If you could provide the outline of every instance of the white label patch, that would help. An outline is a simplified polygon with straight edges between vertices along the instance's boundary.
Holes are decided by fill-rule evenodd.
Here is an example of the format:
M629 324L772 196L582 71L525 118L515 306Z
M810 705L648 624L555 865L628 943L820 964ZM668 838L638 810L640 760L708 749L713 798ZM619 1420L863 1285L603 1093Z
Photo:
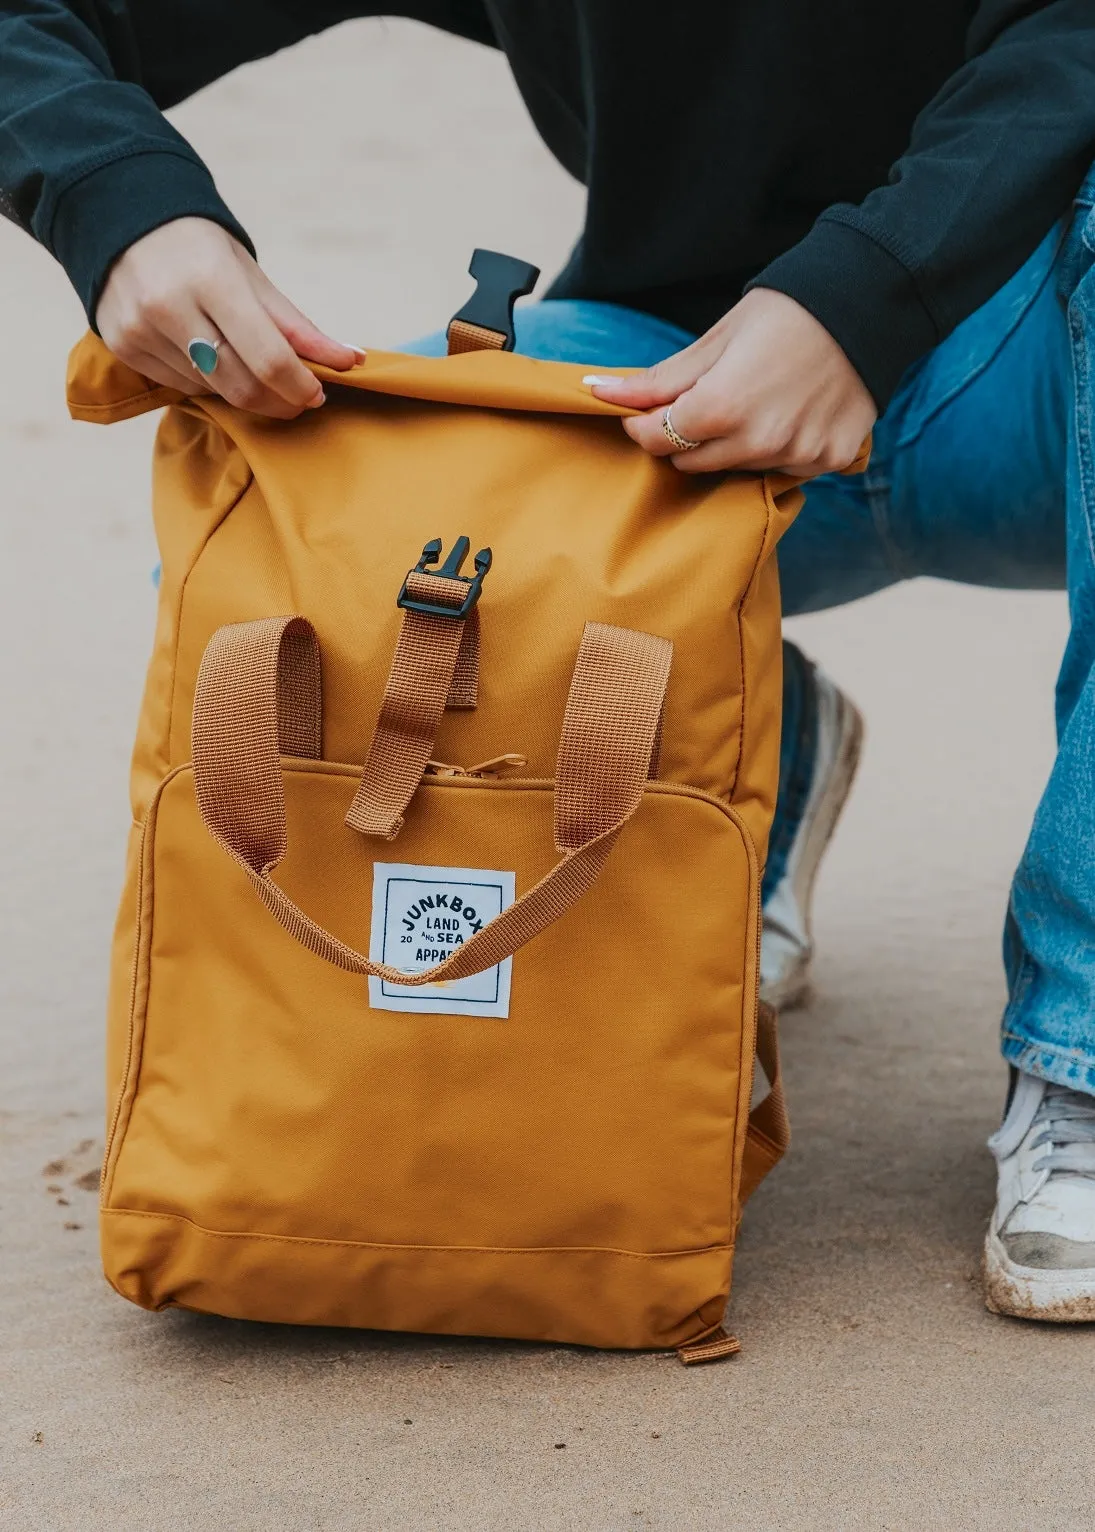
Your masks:
M407 973L419 973L449 958L476 933L515 901L515 873L502 871L376 863L374 869L370 957ZM370 1007L394 1011L508 1018L512 961L509 957L496 966L468 978L409 988L374 977L368 978Z

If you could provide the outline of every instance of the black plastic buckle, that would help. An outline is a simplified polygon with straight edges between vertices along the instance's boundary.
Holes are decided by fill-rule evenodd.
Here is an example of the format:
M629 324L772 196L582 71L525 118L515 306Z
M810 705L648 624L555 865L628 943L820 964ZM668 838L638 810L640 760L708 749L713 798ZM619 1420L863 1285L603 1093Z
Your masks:
M513 351L515 343L513 324L513 310L516 299L531 293L540 274L539 268L517 258L486 249L475 249L468 271L477 281L476 291L453 318L483 329L495 331L503 336L502 351Z
M460 571L470 549L470 538L460 535L440 569L428 567L438 563L441 556L443 544L440 538L433 539L424 546L421 558L413 572L446 579L459 581L469 587L460 607L416 599L408 594L406 578L397 600L398 607L414 612L457 620L465 619L478 602L484 580L492 564L492 549L484 548L474 556L475 576L469 577L461 576Z

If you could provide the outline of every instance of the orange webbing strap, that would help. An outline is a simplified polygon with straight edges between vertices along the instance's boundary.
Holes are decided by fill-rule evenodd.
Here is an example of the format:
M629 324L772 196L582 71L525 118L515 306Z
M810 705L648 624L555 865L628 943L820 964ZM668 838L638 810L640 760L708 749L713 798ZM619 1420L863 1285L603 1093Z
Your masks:
M777 1016L775 1010L764 1002L760 1002L757 1015L756 1056L769 1083L769 1094L750 1112L740 1187L740 1206L744 1203L764 1178L782 1158L790 1143L790 1129L783 1088L778 1041Z
M447 330L447 349L450 356L482 349L502 350L505 346L506 336L501 332L460 319L452 319Z
M559 752L556 825L561 861L534 886L438 966L413 976L365 957L314 922L275 884L271 875L286 851L286 811L279 756L307 744L309 755L318 751L320 704L318 643L311 625L299 617L223 626L210 640L200 668L194 704L193 767L198 805L206 828L247 875L265 905L283 927L308 950L347 971L376 976L407 987L466 977L497 965L570 909L594 883L622 827L638 808L649 773L672 658L672 645L664 639L597 624L587 624L574 673Z
M404 814L433 755L436 734L445 708L474 709L477 701L479 665L479 609L473 608L466 620L405 610L392 666L358 789L345 819L348 826L362 833L393 839L402 827ZM414 598L459 608L467 595L467 582L414 571L407 577L407 593Z
M620 824L637 808L636 789L652 774L672 653L672 643L641 632L597 623L585 624L564 715L557 760L554 831L557 849L571 852L596 838L609 822Z
M476 710L478 703L478 695L480 656L480 623L478 607L474 607L463 622L463 631L454 671L445 705L446 710Z
M257 867L276 865L285 855L287 830L279 757L282 753L313 759L320 758L322 727L320 657L314 630L303 618L276 618L221 627L207 647L199 676L198 695L206 700L194 710L192 750L200 809L205 823L218 825L218 838L236 861L245 858ZM216 764L199 772L197 762ZM231 749L230 765L223 757Z
M739 1352L741 1348L740 1342L736 1336L728 1333L722 1325L718 1325L698 1339L681 1345L677 1349L677 1356L684 1366L719 1360Z

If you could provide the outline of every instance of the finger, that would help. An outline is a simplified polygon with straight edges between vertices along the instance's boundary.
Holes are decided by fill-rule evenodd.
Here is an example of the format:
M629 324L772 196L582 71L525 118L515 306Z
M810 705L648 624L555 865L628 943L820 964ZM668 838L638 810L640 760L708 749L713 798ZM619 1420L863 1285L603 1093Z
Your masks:
M673 400L671 404L642 415L625 419L623 425L626 432L647 451L656 456L670 456L680 449L666 435L665 424L667 410L676 434L688 441L702 443L718 438L736 436L746 425L748 411L743 411L739 400L740 384L733 372L727 375L722 354L696 383Z
M207 391L207 386L189 365L185 372L150 351L138 351L130 354L127 364L143 376L164 386L190 396Z
M263 305L296 354L316 363L341 371L347 370L364 361L366 353L362 348L336 341L320 330L279 291L264 279L265 285L262 292Z
M711 331L692 344L649 369L625 378L607 380L590 385L593 395L608 402L643 410L648 410L660 405L670 404L699 380L722 350L724 342Z
M163 366L170 367L188 378L190 392L215 394L236 407L261 415L282 419L292 419L301 413L300 408L289 404L262 384L241 361L230 344L222 340L218 350L216 367L211 374L200 374L192 365L187 352L166 336L156 335L149 338L148 348ZM188 321L190 336L215 336L217 328L212 319L196 310ZM324 401L321 390L316 405Z
M777 471L802 480L848 470L854 463L860 451L858 422L839 422L822 429L804 426L797 430L789 430L785 420L777 416L745 421L735 430L710 437L697 449L674 456L673 462L681 471L698 473L725 470L758 472Z
M626 418L622 423L624 430L647 452L656 457L672 456L681 450L666 432L667 414L674 432L685 440L701 443L725 433L725 423L713 417L713 412L701 396L697 406L698 387L677 397L670 406L661 407L642 415Z
M794 444L783 448L767 445L743 431L727 436L710 439L694 450L675 454L672 459L673 466L685 473L702 473L718 471L760 472L779 471L795 478L809 479L831 471L839 471L840 464L836 455L828 451L821 456L806 456L796 450Z
M680 450L666 435L664 427L666 408L660 408L647 414L624 419L621 423L625 432L645 451L656 457L669 457ZM673 428L679 430L675 410L671 416Z
M218 394L234 406L257 413L283 419L295 418L306 407L316 407L324 401L321 385L302 363L290 352L293 365L305 375L311 395L302 403L290 402L281 394L269 387L237 353L217 316L187 302L162 314L156 330L148 332L143 347L177 370L190 371L199 382L199 391ZM252 319L258 313L262 325L274 336L276 346L290 349L251 291L240 279L244 289L242 298L232 281L224 284L218 298L218 312L236 299ZM216 367L212 373L200 374L191 367L187 347L196 336L220 340Z
M322 387L300 358L258 298L241 271L235 280L228 279L221 283L216 294L206 295L203 302L210 318L252 381L246 386L253 396L269 395L278 399L293 413L322 402ZM240 382L235 369L229 369L228 380L232 386ZM259 408L257 404L242 404L243 408ZM263 407L261 413L275 413Z
M772 460L772 456L758 451L740 435L710 439L695 449L674 453L672 460L673 466L683 473L704 473L722 471L761 472L777 468L806 478L810 473Z
M264 384L246 364L227 341L223 341L218 352L218 365L213 373L202 377L206 390L217 393L227 402L235 407L258 415L285 420L295 419L306 409L319 407L325 399L321 388L313 402L303 406L288 402L283 396ZM208 319L204 321L207 332L212 322Z

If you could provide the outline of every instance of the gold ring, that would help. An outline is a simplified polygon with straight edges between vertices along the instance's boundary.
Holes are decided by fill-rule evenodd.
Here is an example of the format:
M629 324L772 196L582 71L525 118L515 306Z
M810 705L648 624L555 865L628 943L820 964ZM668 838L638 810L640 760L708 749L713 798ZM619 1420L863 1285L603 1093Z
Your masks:
M694 449L702 444L698 441L689 439L681 435L672 424L670 411L668 407L664 413L662 423L663 433L673 446L680 452L686 452Z

